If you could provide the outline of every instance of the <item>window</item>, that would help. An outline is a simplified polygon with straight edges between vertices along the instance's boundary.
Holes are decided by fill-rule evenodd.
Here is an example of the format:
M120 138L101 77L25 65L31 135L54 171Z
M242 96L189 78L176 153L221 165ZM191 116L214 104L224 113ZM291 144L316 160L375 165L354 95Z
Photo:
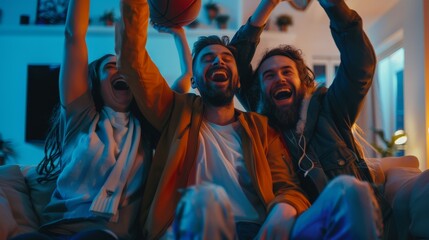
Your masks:
M337 70L338 70L340 61L339 58L333 57L315 57L313 60L313 71L315 75L315 80L318 85L321 86L329 87L332 83L336 74Z
M404 76L403 72L404 66L404 48L395 49L392 54L385 54L387 55L378 62L377 75L379 87L379 96L381 112L381 118L382 128L386 136L389 137L393 135L396 130L404 129ZM403 154L403 151L399 151L399 155Z

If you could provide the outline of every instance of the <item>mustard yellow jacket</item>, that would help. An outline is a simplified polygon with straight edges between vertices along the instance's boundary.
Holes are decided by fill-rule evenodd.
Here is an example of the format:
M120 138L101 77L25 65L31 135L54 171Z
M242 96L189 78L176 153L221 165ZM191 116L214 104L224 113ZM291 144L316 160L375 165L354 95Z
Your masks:
M152 125L162 133L153 160L149 175L147 179L141 209L141 234L144 239L156 239L163 235L173 220L176 206L181 196L178 189L188 186L193 171L198 150L198 135L203 117L204 107L201 97L194 94L179 94L172 91L149 56L145 48L147 37L147 31L149 14L147 0L124 0L122 5L124 29L120 32L122 44L118 45L119 69L126 77L140 110ZM299 186L289 154L278 134L268 126L267 119L259 114L248 112L241 112L237 110L236 115L243 129L241 136L242 140L244 160L257 193L268 212L275 203L282 202L288 203L296 208L298 214L307 209L310 205Z

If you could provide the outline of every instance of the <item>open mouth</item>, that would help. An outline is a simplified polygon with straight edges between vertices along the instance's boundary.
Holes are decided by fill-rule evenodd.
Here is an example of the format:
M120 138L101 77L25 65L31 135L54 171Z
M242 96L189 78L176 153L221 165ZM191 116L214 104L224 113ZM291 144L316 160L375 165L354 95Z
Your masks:
M222 82L227 81L230 77L231 74L230 73L228 70L229 69L221 68L215 68L209 71L208 71L207 75L207 79L208 79L215 82Z
M113 88L116 90L129 90L129 87L126 81L122 79L119 79L115 80L112 84Z
M282 88L284 89L280 89L275 92L273 96L275 98L273 99L279 100L283 100L291 98L293 94L292 90L288 88L286 89Z

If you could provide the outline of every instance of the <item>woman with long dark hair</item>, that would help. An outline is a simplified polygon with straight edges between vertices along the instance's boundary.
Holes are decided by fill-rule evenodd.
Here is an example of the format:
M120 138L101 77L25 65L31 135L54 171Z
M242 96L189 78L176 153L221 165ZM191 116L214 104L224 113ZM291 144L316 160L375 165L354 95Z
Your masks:
M86 0L70 0L65 28L64 58L61 67L59 81L60 103L52 115L51 128L46 139L44 158L38 166L37 171L40 175L39 182L56 181L56 187L41 219L42 226L38 232L18 236L14 239L129 239L134 237L133 229L141 200L143 187L152 156L155 132L146 122L135 106L132 94L123 76L118 73L116 66L116 55L106 54L88 65L88 51L85 39L88 27L90 1Z

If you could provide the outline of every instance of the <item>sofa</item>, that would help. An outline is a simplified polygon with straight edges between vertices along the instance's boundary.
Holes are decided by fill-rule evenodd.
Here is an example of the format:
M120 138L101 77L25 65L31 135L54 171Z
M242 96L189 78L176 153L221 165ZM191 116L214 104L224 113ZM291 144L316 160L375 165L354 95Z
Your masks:
M368 163L376 183L383 187L387 199L394 209L394 213L391 221L386 228L385 239L396 239L429 238L429 222L426 221L429 219L429 201L421 201L429 197L429 178L429 170L422 173L419 169L419 162L417 158L413 156L405 156L403 157L369 158ZM38 183L37 179L38 177L34 166L5 165L0 167L0 240L5 240L19 234L35 231L39 226L45 222L41 213L48 202L55 187L55 182L42 183ZM427 211L419 211L424 208ZM412 219L420 219L417 222Z
M31 166L5 165L0 166L0 211L1 215L0 220L0 240L4 240L16 235L23 233L32 232L36 230L40 224L43 224L43 220L40 216L44 208L49 201L52 193L55 187L55 182L42 183L38 183L37 179L38 177L35 167Z

